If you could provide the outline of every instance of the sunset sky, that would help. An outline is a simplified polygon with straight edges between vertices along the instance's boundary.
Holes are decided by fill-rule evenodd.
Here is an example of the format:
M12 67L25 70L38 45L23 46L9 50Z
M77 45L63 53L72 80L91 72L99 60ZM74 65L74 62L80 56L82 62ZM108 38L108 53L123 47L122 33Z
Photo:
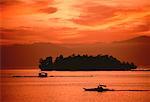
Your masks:
M0 44L22 44L40 42L63 43L86 43L105 42L109 42L127 39L130 38L142 35L150 35L150 0L0 0L1 14L1 22L0 29L1 35Z

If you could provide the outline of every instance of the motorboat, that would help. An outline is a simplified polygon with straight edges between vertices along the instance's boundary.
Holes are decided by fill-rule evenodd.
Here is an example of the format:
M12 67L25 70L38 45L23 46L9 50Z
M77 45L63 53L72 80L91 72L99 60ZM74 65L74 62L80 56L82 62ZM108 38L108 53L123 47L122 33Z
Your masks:
M95 91L99 92L110 91L115 91L112 89L103 88L107 86L105 85L98 85L98 87L96 88L82 88L86 91Z

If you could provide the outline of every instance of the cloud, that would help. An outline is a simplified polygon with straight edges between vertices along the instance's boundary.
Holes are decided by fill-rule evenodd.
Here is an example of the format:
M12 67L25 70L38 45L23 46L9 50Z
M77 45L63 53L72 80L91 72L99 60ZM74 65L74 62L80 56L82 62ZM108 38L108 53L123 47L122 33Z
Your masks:
M131 18L129 17L137 14L142 14L142 13L144 14L145 12L150 12L149 10L150 8L148 7L127 7L125 6L121 7L117 5L118 6L115 6L105 5L101 3L97 4L93 3L87 3L83 4L76 7L80 7L82 8L81 13L79 17L75 19L72 19L73 22L78 24L83 25L94 26L103 24L111 22L116 22L116 21L118 22L119 20L123 21L123 19ZM149 15L148 13L146 14ZM138 16L137 17L138 19Z
M61 42L66 40L67 39L73 38L77 38L82 35L78 35L71 33L75 30L72 28L51 28L43 30L43 29L38 28L40 30L37 30L37 28L24 27L19 27L17 28L1 28L0 30L1 34L1 38L0 40L4 42L4 40L7 45L7 43L11 43L13 44L17 42L18 44L18 42L22 44L28 43L43 42L50 42L59 43L57 42L61 43Z
M139 35L144 34L148 34L146 33L150 32L150 16L144 16L144 17L131 20L130 22L125 22L113 27L113 29L112 27L113 31L117 31L119 34L119 32L122 33L126 33L127 35L132 34L136 35L137 33Z
M27 1L19 0L2 0L0 3L1 7L2 5L1 11L3 18L11 18L15 16L17 17L18 16L27 15L25 16L31 15L35 15L39 13L46 13L48 14L53 13L57 11L57 8L49 6L52 4L53 0L47 0L43 1L39 0L37 1L25 0Z
M132 0L134 1L128 0L12 0L0 0L0 4L2 7L2 23L1 27L3 27L2 36L2 40L5 41L14 43L23 42L21 43L38 42L36 41L43 42L57 42L61 43L66 42L64 43L71 42L86 42L84 43L102 41L106 42L115 40L119 39L119 40L123 39L140 34L140 33L148 35L150 22L149 16L150 14L150 3L145 0Z
M0 29L1 35L1 39L10 40L16 40L23 39L21 40L25 39L25 37L33 36L32 30L31 32L29 29L23 29L13 28L15 29L11 28L2 28Z
M7 6L19 4L24 3L22 1L18 0L12 0L14 1L10 0L1 0L0 3L1 6Z
M40 9L39 10L40 13L44 13L48 14L55 13L57 10L57 8L52 7L49 7Z
M116 9L106 6L102 5L92 5L82 8L81 14L80 15L78 19L73 19L73 23L74 22L78 24L85 25L94 25L99 24L104 22L110 18L115 15L115 13Z

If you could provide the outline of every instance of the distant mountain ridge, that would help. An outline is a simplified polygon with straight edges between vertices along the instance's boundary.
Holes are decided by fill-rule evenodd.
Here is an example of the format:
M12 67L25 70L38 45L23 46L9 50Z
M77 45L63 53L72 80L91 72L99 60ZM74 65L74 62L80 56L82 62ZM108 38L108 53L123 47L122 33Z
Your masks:
M16 68L29 67L33 66L38 67L38 62L40 58L43 58L49 56L53 56L54 58L59 55L61 54L65 56L67 56L73 54L86 54L91 55L102 54L106 54L111 55L115 57L121 59L119 60L133 62L137 65L144 66L148 66L150 65L149 60L150 62L150 45L149 40L150 42L150 36L140 36L134 38L122 41L115 43L106 44L106 43L86 44L80 45L79 48L77 44L75 47L69 47L57 44L49 43L39 43L20 45L1 45L1 68Z
M139 37L132 38L127 40L119 41L116 43L150 43L150 36L137 36Z

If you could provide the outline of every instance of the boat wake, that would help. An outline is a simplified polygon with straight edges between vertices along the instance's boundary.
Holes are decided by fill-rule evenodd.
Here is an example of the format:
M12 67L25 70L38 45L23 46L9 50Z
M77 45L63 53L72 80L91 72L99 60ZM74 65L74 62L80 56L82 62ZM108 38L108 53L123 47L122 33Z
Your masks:
M143 91L150 91L150 90L110 90L113 91L140 91L138 92Z

